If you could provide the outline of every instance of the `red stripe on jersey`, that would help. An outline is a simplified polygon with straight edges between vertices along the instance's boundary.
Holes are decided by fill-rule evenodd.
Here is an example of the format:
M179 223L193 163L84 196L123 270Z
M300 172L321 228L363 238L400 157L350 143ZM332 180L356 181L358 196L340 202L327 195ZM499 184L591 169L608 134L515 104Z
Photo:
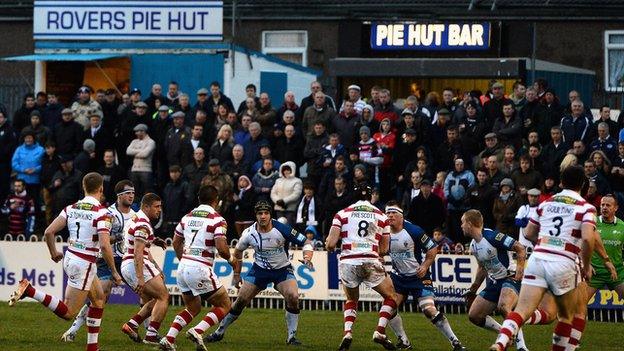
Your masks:
M378 245L374 244L372 246L372 250L376 252L380 251L379 250Z
M206 239L205 242L205 246L212 247L216 246L215 245L215 241L211 239Z
M341 247L342 250L350 250L352 248L352 244L342 244Z
M597 210L593 207L589 208L587 210L588 213L597 213Z
M378 258L378 255L375 253L371 253L369 254L358 254L345 256L341 256L340 259L341 260L349 259L368 258Z
M583 219L583 215L584 217L585 213L576 213L575 216L574 220L577 221L582 221Z
M587 223L591 224L595 226L596 225L595 221L589 220L585 220L587 221L583 221L583 223Z
M43 305L47 307L50 303L52 299L52 296L48 294L46 294L43 301L42 302Z
M541 224L539 222L534 220L535 219L530 218L529 221L534 224L538 226Z
M375 240L379 241L381 239L382 235L380 233L376 233L375 236Z
M373 211L374 213L379 215L384 214L383 212L376 208L374 208Z
M537 278L533 275L524 275L524 278L530 280L534 280Z
M197 262L202 263L210 267L212 267L212 264L208 262L200 260L197 259L192 257L183 255L182 258L182 259L186 259Z
M342 211L346 212L350 212L354 211L354 208L349 207L347 208L346 208Z
M95 263L97 259L97 258L94 254L93 256L75 251L70 248L68 248L67 251L68 251L80 258L92 263Z
M581 232L581 230L577 229L573 229L571 233L572 237L576 238L580 238L582 237Z
M536 252L540 252L544 253L553 254L568 258L569 259L574 261L574 259L563 253L558 252L542 248L538 247L537 247L532 251Z
M346 231L341 231L340 233L340 237L343 238L347 238L348 236L348 232Z
M89 273L90 273L93 263L90 263L88 267L87 272L86 272L84 281L81 290L85 290L87 282L89 277Z
M573 253L577 254L581 251L580 247L579 247L575 245L570 243L566 243L565 246L565 250Z
M539 215L537 216L542 216L543 210L541 208L537 208L536 211L536 213Z
M152 276L153 277L155 277L156 276L154 272L152 270L149 264L145 264L147 265L144 265Z

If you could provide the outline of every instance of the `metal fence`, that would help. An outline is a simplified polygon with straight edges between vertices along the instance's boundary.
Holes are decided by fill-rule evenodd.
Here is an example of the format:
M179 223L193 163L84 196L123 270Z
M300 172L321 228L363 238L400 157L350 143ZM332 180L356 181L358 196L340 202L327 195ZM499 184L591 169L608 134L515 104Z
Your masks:
M22 104L24 95L29 92L32 92L33 82L28 80L25 78L17 78L12 77L8 78L0 78L0 101L6 108L9 115L8 118L12 119L13 114Z

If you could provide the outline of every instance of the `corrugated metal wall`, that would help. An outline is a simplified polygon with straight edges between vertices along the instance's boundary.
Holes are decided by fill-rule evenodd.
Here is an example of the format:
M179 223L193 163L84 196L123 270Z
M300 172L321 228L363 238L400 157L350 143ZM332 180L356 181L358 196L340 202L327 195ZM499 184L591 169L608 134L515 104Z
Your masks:
M568 93L572 90L577 90L581 95L583 102L591 107L600 107L592 105L592 97L595 81L595 75L575 73L568 73L536 70L536 78L544 78L549 82L549 86L554 89L562 104L566 104L568 101Z
M223 55L217 54L148 54L144 55L133 55L131 58L131 88L138 87L142 92L143 98L147 98L151 89L152 84L157 83L163 85L163 93L167 92L167 86L170 81L177 81L180 85L180 90L189 94L192 104L194 104L196 97L196 91L202 87L209 88L211 81L218 81L223 88L224 75L223 70L224 60Z

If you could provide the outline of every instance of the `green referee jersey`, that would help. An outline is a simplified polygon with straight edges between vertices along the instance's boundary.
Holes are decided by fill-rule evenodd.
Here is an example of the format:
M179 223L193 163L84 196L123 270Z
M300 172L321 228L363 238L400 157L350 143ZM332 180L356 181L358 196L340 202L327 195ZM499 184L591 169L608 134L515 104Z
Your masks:
M596 225L604 245L606 252L617 270L620 271L624 269L623 261L624 235L624 222L616 217L613 223L609 223L603 222L603 217L600 215ZM606 270L603 260L599 256L598 254L594 253L592 257L591 263L598 273L599 270Z

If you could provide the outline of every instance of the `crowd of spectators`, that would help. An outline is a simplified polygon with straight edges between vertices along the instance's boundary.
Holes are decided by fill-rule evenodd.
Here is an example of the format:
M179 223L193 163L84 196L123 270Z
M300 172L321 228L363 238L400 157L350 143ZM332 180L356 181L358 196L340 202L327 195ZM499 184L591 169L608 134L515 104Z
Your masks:
M258 200L271 201L276 215L317 240L324 239L335 213L353 202L351 195L354 185L366 183L375 188L373 203L380 205L392 199L400 201L409 220L421 226L448 250L461 250L464 241L459 220L466 209L477 208L484 214L485 224L517 238L519 227L515 219L520 207L528 203L529 191L541 201L558 191L560 169L570 164L583 164L588 180L583 196L596 205L604 194L612 193L624 202L624 122L611 120L609 106L602 106L597 121L575 90L561 100L542 78L530 86L517 81L509 93L495 80L484 94L479 91L460 92L452 88L428 93L422 100L412 95L396 101L389 90L376 86L366 93L357 85L350 85L344 95L335 99L323 93L322 84L312 81L310 94L298 101L292 92L285 93L281 106L274 106L268 93L258 93L252 83L245 88L247 98L236 107L215 82L197 91L194 105L189 95L179 91L177 82L169 82L166 93L159 84L154 84L146 98L138 88L121 97L113 89L93 91L86 86L80 88L71 106L63 107L52 93L27 94L21 107L11 115L0 105L0 199L9 224L5 229L11 233L31 232L48 224L63 207L81 198L81 176L94 170L104 175L106 203L115 202L114 184L128 177L135 185L137 202L145 192L157 192L164 200L164 212L158 227L161 236L169 237L176 222L197 203L196 195L200 185L212 184L220 191L220 211L229 222L229 238L236 238L244 228L254 221L253 204ZM38 217L38 227L32 224L35 213L46 214Z

